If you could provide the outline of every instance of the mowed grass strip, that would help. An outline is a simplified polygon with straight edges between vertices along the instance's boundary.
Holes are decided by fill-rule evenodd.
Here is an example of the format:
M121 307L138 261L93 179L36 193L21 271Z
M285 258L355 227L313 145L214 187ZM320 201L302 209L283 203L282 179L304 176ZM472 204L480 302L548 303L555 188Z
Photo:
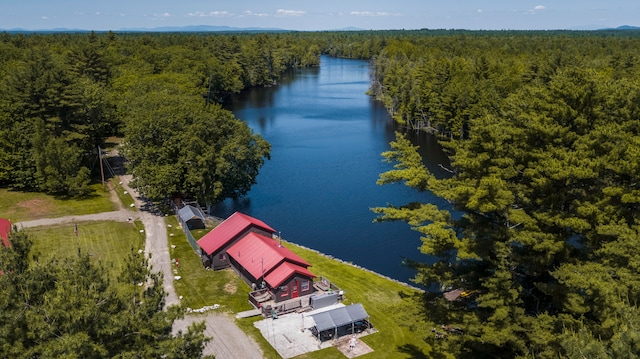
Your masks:
M0 189L0 217L9 219L13 222L17 222L45 218L52 218L70 215L79 215L111 211L115 209L115 205L110 201L110 193L104 190L102 184L95 184L91 186L93 190L93 194L86 198L82 199L61 199L53 196L35 192L26 192L12 191L4 188Z
M248 301L248 294L251 288L231 269L218 271L204 269L201 259L189 243L175 216L167 216L166 221L170 247L170 256L173 262L178 259L179 267L174 269L174 273L182 278L173 282L177 295L183 296L182 304L189 308L196 309L217 304L221 306L219 310L231 313L235 313L252 309Z
M109 184L109 188L112 188L111 191L115 191L119 200L122 205L122 207L133 211L137 211L137 209L134 205L134 200L132 195L125 190L118 179L112 179Z
M139 231L144 228L140 222L127 223L111 221L97 221L93 222L78 222L78 237L74 233L74 223L25 229L34 243L32 253L38 255L40 259L55 257L62 260L71 256L78 256L78 247L82 253L87 253L95 260L100 261L109 272L113 280L121 272L124 258L129 254L131 250L137 251L144 248L145 240L145 233Z

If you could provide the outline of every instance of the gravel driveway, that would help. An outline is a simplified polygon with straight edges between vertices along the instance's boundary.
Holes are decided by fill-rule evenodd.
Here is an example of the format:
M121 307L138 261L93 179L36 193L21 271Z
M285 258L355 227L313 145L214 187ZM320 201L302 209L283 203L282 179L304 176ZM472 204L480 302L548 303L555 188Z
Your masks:
M109 220L126 222L131 218L139 218L142 222L146 231L145 253L147 257L151 256L150 263L155 271L161 271L164 276L164 288L168 295L166 299L166 305L180 304L173 285L172 263L169 253L166 224L163 216L142 210L135 212L125 209L116 211L94 214L41 219L16 223L19 228L23 228L89 221L100 221ZM195 322L206 321L205 335L212 338L203 351L204 355L215 355L216 359L254 359L263 358L263 354L257 343L239 328L228 315L220 313L207 313L209 314L186 315L185 318L174 323L173 332L185 331L189 325ZM145 208L145 202L136 192L128 186L131 176L121 176L122 185L133 197L137 208Z

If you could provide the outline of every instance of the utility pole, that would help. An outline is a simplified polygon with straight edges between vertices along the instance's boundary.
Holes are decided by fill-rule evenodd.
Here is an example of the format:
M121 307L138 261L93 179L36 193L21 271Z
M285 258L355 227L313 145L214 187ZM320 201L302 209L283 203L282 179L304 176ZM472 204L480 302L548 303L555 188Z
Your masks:
M98 144L97 148L98 150L98 154L100 165L101 177L103 189L103 191L107 191L105 189L105 183L103 166L102 159L102 154L100 146Z

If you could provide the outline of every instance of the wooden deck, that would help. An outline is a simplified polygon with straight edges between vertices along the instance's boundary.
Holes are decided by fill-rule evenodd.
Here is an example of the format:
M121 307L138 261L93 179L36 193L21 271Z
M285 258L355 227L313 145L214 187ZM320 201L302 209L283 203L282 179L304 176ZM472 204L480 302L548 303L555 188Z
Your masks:
M275 316L295 312L299 313L312 310L313 309L310 305L312 295L313 296L336 292L342 292L339 288L325 278L323 276L320 281L315 282L313 285L314 289L315 289L313 293L296 298L278 302L274 300L268 291L264 290L260 290L250 293L249 301L255 308L261 310L264 317L269 317L273 316L272 310L275 310ZM343 300L342 295L338 295L338 301Z

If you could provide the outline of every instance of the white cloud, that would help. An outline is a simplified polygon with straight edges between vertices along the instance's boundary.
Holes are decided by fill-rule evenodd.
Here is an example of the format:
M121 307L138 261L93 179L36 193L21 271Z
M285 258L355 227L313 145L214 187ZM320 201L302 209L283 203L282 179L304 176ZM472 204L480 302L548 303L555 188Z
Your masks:
M159 14L154 14L154 17L162 18L162 17L166 18L167 17L171 17L172 15L166 12L165 13Z
M199 12L188 13L187 16L192 17L226 17L231 15L228 11L215 11L207 12L197 11Z
M305 14L307 12L303 11L291 10L280 9L278 10L277 11L277 15L280 16L301 16Z
M350 14L354 16L376 17L387 16L391 16L392 14L385 12L370 12L366 11L364 12L356 11L352 11Z
M265 13L255 13L249 10L243 12L243 16L247 16L262 17L268 17L269 15Z
M539 13L544 10L546 10L546 6L542 5L538 5L531 9L526 11L525 14L534 15L538 14Z
M479 13L483 13L483 10L481 9L477 9L478 14Z

